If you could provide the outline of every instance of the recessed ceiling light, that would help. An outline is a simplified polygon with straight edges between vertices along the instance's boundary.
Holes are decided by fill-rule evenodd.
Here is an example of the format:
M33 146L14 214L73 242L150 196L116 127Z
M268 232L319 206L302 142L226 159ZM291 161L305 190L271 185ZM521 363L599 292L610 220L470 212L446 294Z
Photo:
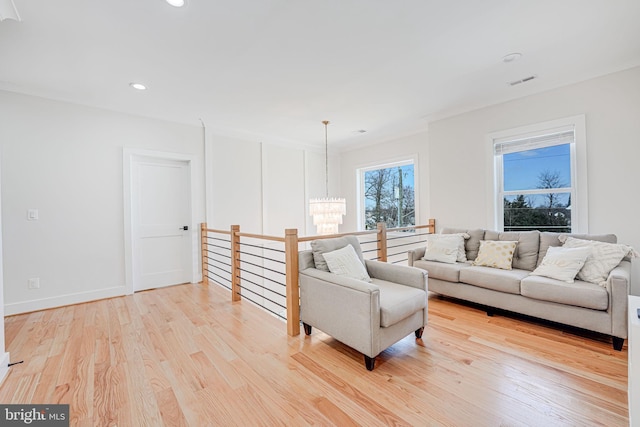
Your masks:
M172 6L177 7L183 7L185 4L185 0L166 0L167 3Z
M147 88L144 84L133 82L132 81L129 85L133 88L137 90L143 91L147 89Z
M510 63L515 61L522 57L522 54L520 53L514 52L516 53L512 53L505 55L502 59L502 61L505 63Z

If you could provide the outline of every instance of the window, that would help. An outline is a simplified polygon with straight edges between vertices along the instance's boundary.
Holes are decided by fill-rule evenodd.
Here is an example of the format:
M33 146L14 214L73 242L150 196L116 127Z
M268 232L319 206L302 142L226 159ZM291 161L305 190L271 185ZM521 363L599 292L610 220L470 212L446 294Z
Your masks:
M495 174L495 191L496 197L495 220L497 229L507 231L519 231L534 230L560 232L578 232L586 227L586 199L586 191L578 192L579 187L586 187L586 173L579 173L586 167L578 168L578 151L584 156L584 121L566 119L570 122L561 126L550 128L541 123L540 129L518 134L516 130L502 133L501 137L492 137ZM582 139L582 144L578 144L578 139Z
M361 227L367 230L376 228L378 222L385 222L388 228L401 227L415 225L415 198L414 165L413 161L405 161L391 164L379 165L359 170L361 193Z

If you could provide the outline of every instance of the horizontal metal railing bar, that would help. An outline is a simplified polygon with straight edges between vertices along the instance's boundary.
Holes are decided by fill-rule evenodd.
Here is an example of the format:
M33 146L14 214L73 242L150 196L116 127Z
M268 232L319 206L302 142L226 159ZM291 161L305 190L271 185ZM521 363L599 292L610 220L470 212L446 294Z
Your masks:
M404 258L404 259L396 261L393 261L392 264L397 264L399 263L408 261L408 258Z
M286 276L286 273L272 269L256 264L243 260L241 260L241 264L247 264L266 270L271 271L271 272Z
M231 259L231 256L229 255L213 251L207 251L207 258L214 259L216 258L212 258L208 256L210 255L214 255L223 257L229 259Z
M242 254L247 255L258 258L263 259L281 264L286 264L286 262L285 261L267 257L265 256L255 254L250 252L238 251L238 253Z
M224 246L218 245L211 243L206 243L207 247L208 246L207 250L209 250L209 248L215 248L227 250L230 250L230 246Z
M265 276L260 275L251 271L240 268L240 271L244 272L263 279L268 281L286 288L286 284L284 283L279 282L273 279L271 279Z
M422 244L426 243L423 241L419 241L415 242L412 242L399 244L397 245L387 246L387 249L397 248L400 247L412 245Z
M287 320L286 317L285 317L278 313L258 303L247 296L245 295L240 294L243 298L258 306L259 307L264 309L270 312L276 316L284 320Z
M401 255L404 255L408 252L404 251L403 252L399 252L388 254L388 258Z
M208 236L204 236L208 239L220 241L230 243L230 239L217 238L212 236L206 235Z
M207 256L206 259L213 262L215 262L219 264L221 264L227 267L231 267L231 263L223 260L221 260ZM212 265L214 264L209 264L209 262L207 261L206 264L208 265ZM227 258L229 258L228 256Z
M271 236L255 234L238 232L235 234L239 237L252 238L263 240L267 240L280 242L284 242L285 240L283 237Z
M215 280L210 277L207 277L212 280L213 283L217 285L225 288L229 290L231 290L231 286L228 286L223 283L221 283Z
M362 253L377 252L378 250L376 247L375 249L363 250L361 250Z
M230 271L228 271L221 267L217 266L213 264L206 264L210 267L217 270L225 273L230 275L233 273Z
M286 306L267 297L263 295L261 295L254 291L246 287L242 286L242 283L240 286L241 292L241 296L242 294L242 290L249 292L266 300L282 308L286 308ZM280 296L284 298L285 296L269 290L269 289L264 287L249 280L244 279L245 281L253 284L258 287L259 287L264 290L269 291L273 293L278 296Z
M244 243L240 242L239 245L242 246L246 246L253 247L265 250L268 250L280 253L285 253L285 251L281 249L272 248L259 245L255 245L247 243Z
M366 241L360 242L361 245L367 244L376 243L380 242L379 238L378 240Z

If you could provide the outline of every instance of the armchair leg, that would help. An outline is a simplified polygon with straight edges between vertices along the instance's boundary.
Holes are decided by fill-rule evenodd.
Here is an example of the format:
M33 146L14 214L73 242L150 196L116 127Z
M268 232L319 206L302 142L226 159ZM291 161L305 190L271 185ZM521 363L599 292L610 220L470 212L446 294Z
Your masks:
M365 355L364 357L366 369L371 372L374 368L375 362L375 357L372 358Z
M303 322L303 326L305 333L306 336L311 335L312 331L312 326L307 324Z
M621 351L624 343L624 338L617 337L613 336L615 337L612 337L613 341L613 348L618 351Z
M418 328L420 329L415 330L415 336L417 339L421 338L424 330L424 327Z

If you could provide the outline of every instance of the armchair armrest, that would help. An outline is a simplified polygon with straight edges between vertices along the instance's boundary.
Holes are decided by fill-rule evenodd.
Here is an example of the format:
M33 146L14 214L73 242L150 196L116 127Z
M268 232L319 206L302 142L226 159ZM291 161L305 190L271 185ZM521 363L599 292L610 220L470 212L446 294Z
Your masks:
M365 261L368 272L371 277L412 287L427 291L428 287L427 283L428 279L428 275L427 271L418 268L391 264L378 261L366 260Z
M380 289L374 284L369 283L322 271L312 268L301 270L299 275L300 295L300 314L302 322L317 328L370 357L375 357L379 351L376 337L380 326Z

